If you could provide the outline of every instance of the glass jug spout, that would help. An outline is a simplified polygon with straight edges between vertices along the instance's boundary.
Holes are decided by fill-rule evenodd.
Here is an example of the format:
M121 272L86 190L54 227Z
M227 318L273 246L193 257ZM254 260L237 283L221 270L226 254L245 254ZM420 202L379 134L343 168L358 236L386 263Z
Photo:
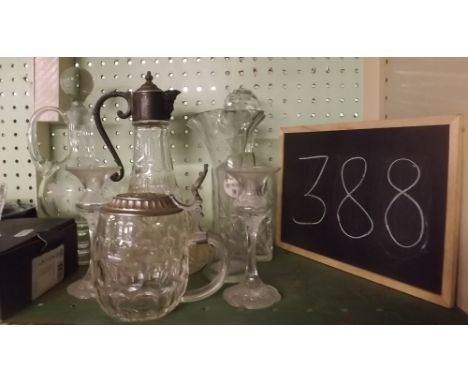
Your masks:
M213 165L218 165L225 161L229 156L236 154L253 151L253 145L255 128L265 117L264 111L258 110L241 110L213 109L197 114L191 117L187 122L187 126L201 134L205 142L211 158Z

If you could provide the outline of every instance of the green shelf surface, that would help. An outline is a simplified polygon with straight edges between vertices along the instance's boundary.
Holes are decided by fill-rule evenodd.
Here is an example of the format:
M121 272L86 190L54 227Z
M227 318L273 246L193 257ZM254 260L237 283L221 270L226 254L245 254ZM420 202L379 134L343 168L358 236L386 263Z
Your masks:
M259 264L259 272L263 280L277 287L283 296L282 301L268 309L250 311L231 307L224 302L221 290L210 298L194 303L180 304L174 311L159 320L145 322L144 324L336 324L468 324L468 315L457 308L447 309L382 286L288 252L276 248L273 262ZM95 300L79 300L67 295L66 286L83 275L85 270L81 269L62 283L49 291L20 312L4 322L8 324L122 324L106 316L101 310Z

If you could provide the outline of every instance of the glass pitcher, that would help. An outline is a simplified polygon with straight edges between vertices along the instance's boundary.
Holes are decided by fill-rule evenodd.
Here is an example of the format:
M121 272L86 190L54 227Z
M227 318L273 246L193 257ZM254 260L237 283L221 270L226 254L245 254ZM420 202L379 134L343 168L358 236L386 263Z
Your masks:
M78 239L78 253L79 263L83 265L89 263L89 237L87 223L79 214L76 207L77 202L82 198L83 189L80 181L70 169L77 169L85 167L91 167L102 164L96 157L95 152L98 145L96 141L99 137L94 131L92 117L84 102L93 87L91 73L81 68L72 67L65 70L60 77L60 88L73 99L69 110L63 111L58 108L50 106L41 108L34 112L28 126L27 135L28 149L40 177L37 194L39 215L50 217L74 217L77 223ZM40 118L43 114L52 112L57 113L67 127L63 133L66 137L66 149L61 157L51 145L45 145L48 139L40 139L41 131L39 126ZM47 130L45 136L50 136Z
M200 206L197 200L189 205L180 203L171 195L148 193L129 193L116 196L113 201L101 208L97 229L95 250L93 257L95 267L94 278L98 303L105 313L115 319L126 321L141 321L157 319L172 311L181 302L194 302L210 296L220 289L224 282L227 269L227 256L223 245L216 235L199 231L193 236L189 213L193 209L199 212ZM215 248L217 261L221 264L218 273L208 285L192 290L186 291L189 277L189 257L188 250L192 245L209 244Z
M245 234L242 224L232 212L232 206L237 194L238 186L237 182L228 172L229 168L240 167L249 167L255 165L255 156L253 152L254 142L254 133L256 128L265 117L264 112L253 108L240 109L233 107L239 103L231 103L231 108L209 110L192 116L187 123L190 128L198 132L203 138L213 163L212 176L213 193L214 229L223 239L226 245L230 261L228 275L225 282L239 282L243 277L247 261L245 247L246 247ZM272 245L271 226L266 227L264 223L260 228L257 253L268 255L271 261ZM206 274L208 278L212 278L211 271L217 272L215 263L207 269Z

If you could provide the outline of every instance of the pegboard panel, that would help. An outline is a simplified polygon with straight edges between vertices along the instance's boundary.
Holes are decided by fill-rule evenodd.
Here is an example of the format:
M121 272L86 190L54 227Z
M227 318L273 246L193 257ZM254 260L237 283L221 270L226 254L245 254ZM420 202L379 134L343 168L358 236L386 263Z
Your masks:
M34 109L33 100L33 58L0 58L0 180L6 183L8 188L7 194L8 200L19 200L33 203L36 199L36 172L27 150L26 131L29 119Z
M256 143L256 152L259 160L271 164L277 164L279 130L281 126L318 123L328 123L360 119L362 112L362 58L244 58L240 57L142 58L94 58L78 58L76 64L90 71L94 79L94 90L85 102L91 109L99 96L111 90L136 90L144 81L145 72L149 70L153 73L155 84L163 90L174 88L182 92L177 98L170 128L170 145L179 185L186 190L202 168L203 163L211 163L208 153L199 136L186 127L185 122L192 115L206 110L223 107L224 100L229 92L239 87L250 89L256 94L266 114L266 119L259 127ZM127 177L131 168L133 142L131 121L119 119L116 114L118 109L126 109L125 101L120 99L106 101L102 114L103 123L109 134L126 167ZM202 196L209 200L211 187L208 181L205 185Z

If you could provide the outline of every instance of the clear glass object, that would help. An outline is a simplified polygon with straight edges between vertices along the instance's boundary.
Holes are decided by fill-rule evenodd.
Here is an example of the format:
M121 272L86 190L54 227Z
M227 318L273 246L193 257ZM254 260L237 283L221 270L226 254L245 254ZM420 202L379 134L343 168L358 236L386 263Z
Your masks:
M53 217L68 217L75 218L77 224L78 238L78 255L80 265L86 265L89 261L89 239L88 228L85 220L79 213L76 206L82 197L83 189L79 179L67 169L70 168L95 166L96 155L95 154L96 148L102 146L102 143L97 144L95 140L100 138L94 131L94 125L88 108L83 104L93 87L93 81L90 73L82 68L71 67L65 70L60 77L60 85L62 89L72 100L70 108L65 112L55 107L44 107L39 109L32 115L27 131L28 149L39 175L40 181L38 187L38 211L40 216ZM66 143L67 149L61 157L57 154L58 150L54 150L49 143L49 123L41 125L41 118L47 113L58 113L66 127L63 133L67 136Z
M257 240L257 261L265 262L273 260L273 233L274 229L273 225L274 219L273 220L274 212L272 207L265 218L260 225ZM229 93L224 102L224 110L240 110L257 111L262 109L259 101L255 94L251 90L243 88L238 88ZM249 134L248 139L244 148L245 153L253 153L255 140L258 133L257 125L262 121L259 121ZM269 188L266 192L268 197L273 200L274 192L273 185L269 183ZM252 154L254 165L255 163L255 158Z
M137 193L145 193L150 192L160 194L173 195L179 199L182 199L182 194L175 175L168 139L169 125L169 121L155 121L151 125L141 126L135 126L134 131L134 146L132 171L130 177L128 192ZM189 258L189 269L191 274L199 271L210 261L211 257L210 253L195 247L190 251ZM195 228L194 215L186 221L192 232Z
M231 92L227 95L224 101L224 108L227 110L261 110L260 103L258 99L252 91L248 89L242 88L237 88Z
M187 125L202 136L210 155L213 166L212 172L213 228L223 239L227 248L230 261L228 276L225 282L237 282L242 279L246 263L244 235L237 220L236 215L232 213L232 206L236 196L237 181L227 172L231 168L245 166L252 166L256 163L253 151L254 143L254 130L265 117L263 111L254 108L246 109L236 109L232 105L240 105L240 101L232 100L231 109L218 109L206 111L195 115L188 120ZM265 226L261 242L266 244L266 234L272 230ZM206 275L210 278L210 272L217 269L215 263L206 269ZM259 251L263 253L268 246L263 245Z
M267 183L280 168L265 166L256 166L248 168L235 168L229 169L226 171L238 181L238 190L236 199L234 203L234 208L238 216L244 224L248 243L247 250L247 264L244 277L240 283L226 289L222 296L229 305L249 309L260 309L269 307L281 300L281 295L275 287L265 284L259 277L256 264L256 245L259 227L261 223L266 217L268 212L272 207L266 195Z
M77 204L77 209L80 214L86 221L89 228L89 232L91 256L87 272L83 278L70 284L67 288L68 294L80 299L87 299L96 297L95 289L93 281L93 257L96 227L99 211L102 205L109 200L102 193L104 183L110 176L118 170L117 166L110 167L102 165L98 160L92 161L89 157L83 166L67 167L67 170L76 176L82 183L84 190L83 196Z
M181 302L191 302L203 299L218 291L223 284L227 269L227 255L221 242L214 234L199 232L195 237L190 222L190 210L194 208L199 211L199 204L187 205L179 204L172 196L152 193L129 193L116 196L112 202L102 208L98 220L95 251L93 257L95 264L94 276L98 303L106 314L115 319L126 321L141 321L158 319L169 313ZM191 290L187 290L189 275L189 248L204 242L216 248L216 255L222 265L216 277L207 285Z
M129 179L128 193L154 193L170 195L175 195L178 199L182 199L182 193L175 176L168 138L170 116L173 110L173 103L180 92L176 90L170 90L162 91L152 82L153 78L149 71L145 78L146 82L133 93L113 91L102 96L96 103L94 111L95 119L100 119L100 111L103 104L108 98L120 97L125 99L129 106L128 111L124 113L120 110L117 114L122 118L132 117L134 144L132 169ZM193 250L190 254L190 272L194 273L204 267L210 259L210 254L199 250ZM105 140L109 139L103 128L99 131ZM194 230L196 228L193 219L189 219L189 223ZM114 160L119 163L118 153L114 152Z
M149 125L139 125L134 127L134 140L133 163L128 192L151 192L163 194L173 194L180 197L180 190L175 175L168 140L168 133L169 121L155 121Z

